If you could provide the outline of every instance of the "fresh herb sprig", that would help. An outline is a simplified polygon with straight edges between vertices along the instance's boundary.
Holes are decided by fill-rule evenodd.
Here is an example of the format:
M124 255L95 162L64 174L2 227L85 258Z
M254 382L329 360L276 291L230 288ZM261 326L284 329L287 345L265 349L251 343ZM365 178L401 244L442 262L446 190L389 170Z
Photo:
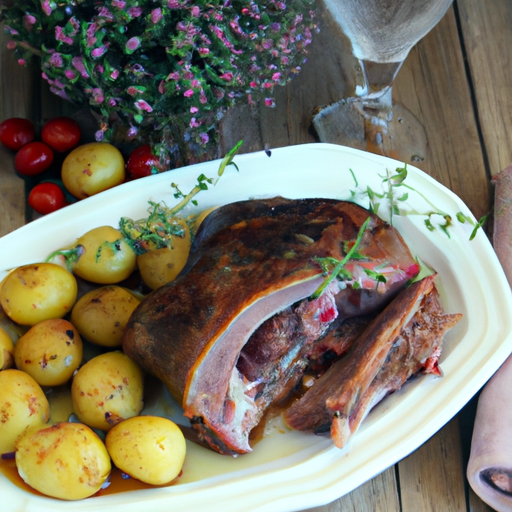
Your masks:
M440 209L431 202L427 196L405 182L408 174L406 163L403 167L397 168L393 174L389 169L385 175L378 175L381 177L384 191L380 193L368 186L366 189L358 192L367 196L369 203L369 210L373 213L378 214L379 209L383 201L386 201L389 219L389 223L393 226L393 220L394 216L417 215L425 216L424 223L426 227L429 231L435 231L438 227L450 238L449 228L453 226L453 217L448 213ZM488 215L483 216L476 224L472 219L459 211L455 216L458 221L462 223L470 223L474 228L470 236L470 241L474 238L478 229L484 225L487 219ZM409 199L409 192L413 192L418 195L428 204L431 209L421 212L411 207L407 202ZM360 187L354 172L350 169L356 188ZM434 217L440 217L444 220L439 223L434 222ZM351 195L354 199L358 193L351 189ZM401 207L407 203L408 209Z
M371 217L368 217L360 228L356 239L353 245L343 259L339 261L334 258L329 257L327 258L321 258L317 257L314 259L318 262L325 273L329 267L336 263L334 267L314 293L311 295L310 299L314 300L320 297L330 283L342 273L347 278L351 277L350 273L344 268L346 264L352 257L356 253L365 231L367 228Z
M180 215L184 208L190 203L197 205L197 201L193 198L200 192L208 189L210 185L215 186L228 166L233 165L239 173L238 165L233 160L244 141L239 141L225 156L220 162L216 178L209 178L202 174L197 178L197 183L188 194L184 194L175 183L170 184L175 190L174 197L182 200L170 209L163 203L156 203L149 200L150 206L148 217L137 220L133 220L127 217L122 217L119 222L120 232L138 256L148 251L172 246L174 237L184 237L188 220Z

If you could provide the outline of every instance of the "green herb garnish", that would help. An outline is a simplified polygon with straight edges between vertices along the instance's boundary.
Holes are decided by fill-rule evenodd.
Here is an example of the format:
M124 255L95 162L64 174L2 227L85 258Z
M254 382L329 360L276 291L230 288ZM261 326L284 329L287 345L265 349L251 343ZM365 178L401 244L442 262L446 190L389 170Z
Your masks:
M310 297L311 300L317 299L324 291L331 282L341 274L350 279L351 274L344 268L345 264L350 260L353 254L355 254L371 218L369 216L362 225L359 231L354 244L342 260L338 260L332 257L324 258L314 258L325 272L327 268L335 263L334 267L314 293Z

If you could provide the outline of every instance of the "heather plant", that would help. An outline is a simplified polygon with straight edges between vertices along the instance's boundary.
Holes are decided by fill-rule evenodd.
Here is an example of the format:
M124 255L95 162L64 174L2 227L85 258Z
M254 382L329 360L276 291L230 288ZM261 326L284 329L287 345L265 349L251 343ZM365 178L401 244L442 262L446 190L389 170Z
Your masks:
M217 136L219 123L228 108L240 102L251 104L262 101L269 107L274 106L273 91L300 71L314 28L313 0L101 0L26 0L2 3L0 17L9 36L8 47L14 50L21 65L34 56L39 58L44 79L48 81L52 92L81 106L88 105L98 118L97 140L111 141L120 135L126 140L150 141L156 152L175 166L217 155Z

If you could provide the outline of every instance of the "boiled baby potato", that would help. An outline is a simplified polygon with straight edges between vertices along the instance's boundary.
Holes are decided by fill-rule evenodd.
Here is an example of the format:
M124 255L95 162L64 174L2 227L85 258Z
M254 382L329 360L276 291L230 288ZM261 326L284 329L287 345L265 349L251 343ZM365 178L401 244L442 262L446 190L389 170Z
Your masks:
M218 206L214 206L204 210L198 214L193 223L193 228L194 232L198 232L197 231L204 220L209 214L218 208Z
M79 199L83 199L118 185L125 180L125 163L121 152L111 144L99 142L80 145L69 153L62 164L61 177L65 187L72 195Z
M0 327L0 371L10 368L14 365L14 346L11 338L4 329Z
M72 392L73 410L80 421L93 428L107 431L119 422L139 414L143 407L143 373L137 364L120 351L113 351L96 356L79 369L72 381Z
M182 230L183 236L174 235L172 238L172 248L163 248L149 251L137 257L137 263L141 277L145 284L153 290L175 279L186 263L189 255L191 244L190 230L185 221L180 219L175 221Z
M48 319L37 324L29 329L24 335L20 337L15 347L15 357L16 367L32 376L40 386L58 386L67 382L81 363L83 347L79 332L69 321L62 319Z
M63 422L40 430L26 432L17 440L15 458L18 471L22 479L29 485L45 495L66 500L77 500L86 498L96 493L107 479L111 471L111 461L105 446L98 436L89 428L83 424Z
M115 284L129 277L136 267L136 254L122 236L121 232L110 226L100 226L89 231L80 237L73 246L80 246L83 250L73 267L73 273L85 280L100 284Z
M57 264L49 263L37 263L19 267L6 276L0 289L0 305L8 316L15 322L22 325L34 325L49 318L61 318L70 312L76 300L78 287L75 277L69 272Z
M39 427L48 421L50 413L49 403L41 388L33 378L26 373L17 369L8 369L0 372L0 454L14 452L16 439L29 427Z
M138 416L126 420L113 427L108 433L105 440L107 449L114 463L118 468L132 477L146 483L154 485L162 485L170 482L179 475L184 463L186 452L185 438L177 425L169 419L155 416Z
M89 341L95 344L108 347L116 347L121 345L122 334L132 312L141 301L126 289L116 285L99 287L87 293L76 302L71 314L71 321L82 335Z

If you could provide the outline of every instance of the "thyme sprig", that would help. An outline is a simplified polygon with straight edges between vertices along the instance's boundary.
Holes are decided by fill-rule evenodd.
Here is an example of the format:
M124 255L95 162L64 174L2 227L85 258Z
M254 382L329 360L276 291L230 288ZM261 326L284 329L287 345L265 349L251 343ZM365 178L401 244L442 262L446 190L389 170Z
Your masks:
M346 278L350 279L351 275L349 271L344 268L346 264L356 252L371 218L369 216L360 228L356 239L353 245L342 260L338 260L334 258L330 257L325 258L315 257L315 259L321 267L324 273L328 272L329 266L335 265L333 269L327 275L323 282L311 296L310 299L314 300L320 297L330 283L341 274Z
M180 214L189 203L198 204L194 198L200 192L208 189L210 185L215 186L228 166L233 165L239 173L238 167L234 161L235 156L243 143L243 141L239 141L224 157L220 162L216 178L209 178L202 174L197 178L195 186L186 194L181 191L176 183L170 184L175 190L174 197L182 200L171 208L162 203L149 202L148 217L137 220L133 220L127 217L122 217L119 222L119 228L123 236L138 256L148 251L167 247L172 248L173 238L186 236L186 226L189 222L189 218L185 218Z
M394 216L417 215L425 216L424 223L426 227L429 231L435 231L438 227L450 238L449 228L453 226L453 216L439 208L424 194L405 182L408 174L406 163L403 167L397 168L394 173L388 170L386 171L386 175L378 175L382 178L383 192L379 193L368 186L365 190L359 190L359 192L367 196L369 203L368 209L377 215L383 201L386 201L387 208L388 212L389 222L392 226ZM455 216L460 223L470 223L474 228L470 236L470 241L476 236L476 232L485 224L488 214L484 216L476 223L469 217L461 212L457 212ZM421 212L411 207L408 202L411 191L418 195L426 202L429 207L427 211ZM356 188L360 187L354 172L350 169ZM434 217L440 217L444 220L440 222L434 222ZM351 189L351 196L355 199L357 192ZM402 208L407 204L408 209Z

